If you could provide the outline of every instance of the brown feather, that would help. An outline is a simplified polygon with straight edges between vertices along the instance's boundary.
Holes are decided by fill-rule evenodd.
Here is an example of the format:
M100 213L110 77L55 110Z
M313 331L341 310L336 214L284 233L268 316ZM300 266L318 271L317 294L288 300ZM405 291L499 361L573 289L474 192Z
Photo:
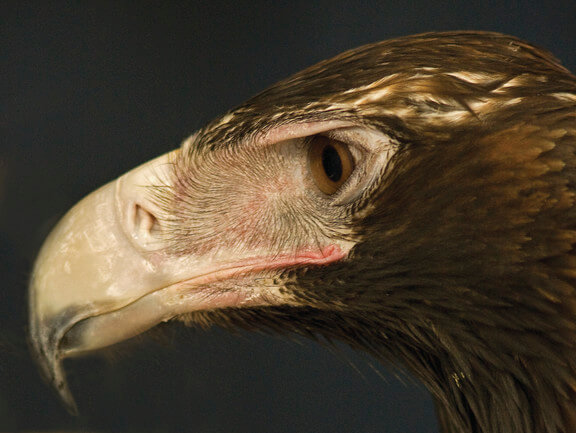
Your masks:
M576 79L549 54L515 38L492 33L455 33L419 35L365 46L309 68L271 88L204 128L195 138L188 152L217 152L277 126L302 121L345 120L386 133L394 140L399 149L375 188L366 191L354 208L352 230L361 241L353 250L349 260L326 268L289 270L284 273L285 284L307 307L276 307L200 312L181 317L204 327L213 322L231 328L265 329L340 340L389 361L403 363L426 384L437 400L440 421L446 432L576 432L576 263ZM187 160L185 155L177 176L185 175ZM182 245L187 239L175 235L174 244Z

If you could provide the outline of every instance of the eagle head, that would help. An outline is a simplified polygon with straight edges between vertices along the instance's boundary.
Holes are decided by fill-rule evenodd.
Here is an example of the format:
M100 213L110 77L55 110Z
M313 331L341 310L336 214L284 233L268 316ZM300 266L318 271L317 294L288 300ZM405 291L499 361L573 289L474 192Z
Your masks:
M493 33L456 32L423 34L363 46L317 64L273 86L196 132L176 150L138 167L86 197L67 214L50 235L38 256L30 287L30 335L44 373L72 406L61 365L62 359L106 347L170 320L205 326L269 330L341 340L386 361L403 364L425 384L437 401L441 424L449 432L566 432L576 430L576 257L573 250L576 239L576 79L549 54L515 38Z

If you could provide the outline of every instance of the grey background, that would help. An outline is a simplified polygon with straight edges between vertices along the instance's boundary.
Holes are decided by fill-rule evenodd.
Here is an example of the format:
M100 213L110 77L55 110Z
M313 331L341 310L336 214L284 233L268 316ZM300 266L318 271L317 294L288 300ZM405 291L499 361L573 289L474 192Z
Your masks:
M315 62L361 44L408 34L432 30L483 29L510 33L549 49L571 69L576 70L576 2L524 1L493 2L375 1L342 2L333 1L220 2L5 2L0 7L0 63L1 67L0 136L0 432L60 429L109 432L437 432L433 405L425 390L405 376L398 380L391 369L342 347L330 351L312 342L245 333L234 336L216 329L207 332L175 326L163 328L105 354L67 362L70 379L81 410L81 417L70 417L40 377L28 355L26 339L26 286L31 264L44 237L60 216L84 195L140 163L169 150L204 123L271 84Z

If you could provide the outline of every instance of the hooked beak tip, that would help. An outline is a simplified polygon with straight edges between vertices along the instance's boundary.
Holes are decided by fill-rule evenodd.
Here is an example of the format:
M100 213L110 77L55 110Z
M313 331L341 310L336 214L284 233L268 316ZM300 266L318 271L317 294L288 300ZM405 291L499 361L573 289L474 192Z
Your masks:
M50 350L49 353L39 347L32 340L33 351L35 354L36 359L41 368L42 374L53 389L55 389L60 397L69 413L73 415L78 415L78 410L77 405L68 385L64 371L61 358L58 354L57 350Z
M29 335L29 344L31 351L41 370L41 374L51 387L56 390L69 413L73 415L78 415L78 409L76 403L68 385L62 363L63 359L60 353L60 337L54 333L41 332L47 328L36 320L32 320Z

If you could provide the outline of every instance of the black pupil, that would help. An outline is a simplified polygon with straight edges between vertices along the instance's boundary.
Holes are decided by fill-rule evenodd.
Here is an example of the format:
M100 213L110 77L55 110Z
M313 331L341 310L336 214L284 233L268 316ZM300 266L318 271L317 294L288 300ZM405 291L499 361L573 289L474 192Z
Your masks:
M341 159L336 149L332 145L328 145L323 148L322 154L322 163L325 173L330 180L334 182L338 182L341 179L343 171Z

